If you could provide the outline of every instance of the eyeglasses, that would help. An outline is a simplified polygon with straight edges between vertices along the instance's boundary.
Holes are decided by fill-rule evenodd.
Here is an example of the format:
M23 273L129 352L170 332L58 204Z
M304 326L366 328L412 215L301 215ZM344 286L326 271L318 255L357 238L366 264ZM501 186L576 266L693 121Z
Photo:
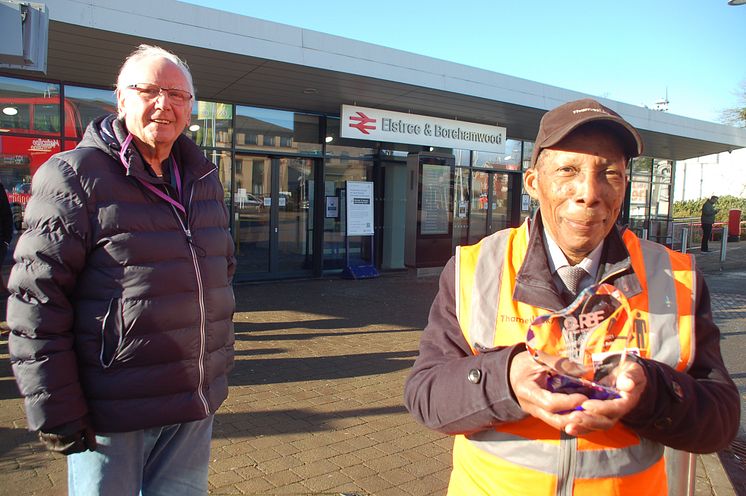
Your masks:
M170 88L163 88L155 84L147 83L139 83L137 84L132 84L127 86L128 89L136 90L141 98L147 101L152 101L158 98L162 94L166 94L173 104L178 105L183 105L187 103L192 99L193 95L186 91L180 89Z

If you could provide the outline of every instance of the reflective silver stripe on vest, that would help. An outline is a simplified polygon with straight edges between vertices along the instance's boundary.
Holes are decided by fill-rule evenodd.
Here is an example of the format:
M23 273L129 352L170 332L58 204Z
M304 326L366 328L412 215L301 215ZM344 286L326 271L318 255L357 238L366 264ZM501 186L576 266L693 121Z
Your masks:
M617 477L637 474L653 466L663 455L664 449L663 445L640 437L640 443L623 449L580 450L575 452L574 478L584 479ZM495 456L528 469L550 474L557 474L559 469L558 464L563 462L560 444L541 442L498 431L483 431L466 436L478 448Z
M577 438L572 436L567 435L564 431L560 431L561 436L560 441L560 446L559 465L557 471L557 479L556 496L572 496L574 483L576 477L577 467Z
M475 270L471 306L471 321L468 328L471 343L475 348L478 343L487 349L493 347L495 337L502 272L506 245L510 230L502 230L483 239Z
M645 267L648 289L647 293L648 299L649 321L650 356L656 360L675 367L679 360L681 353L679 337L676 286L670 259L668 254L662 246L652 242L641 240L640 244Z

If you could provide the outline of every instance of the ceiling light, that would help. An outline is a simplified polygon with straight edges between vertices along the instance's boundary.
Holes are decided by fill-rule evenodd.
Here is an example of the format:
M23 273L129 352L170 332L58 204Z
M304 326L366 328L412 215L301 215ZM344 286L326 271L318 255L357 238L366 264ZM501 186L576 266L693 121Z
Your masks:
M327 143L331 143L332 142L334 138L332 136L328 136L325 138L325 142Z
M4 107L2 111L4 115L13 116L18 114L18 110L16 107L12 107L8 106L10 107Z
M744 5L746 4L746 0L729 0L728 3L729 5L734 6L740 5Z
M304 94L314 94L318 93L318 90L315 88L308 87L310 88L305 88L303 91Z
M196 124L192 124L194 125L189 126L188 130L192 132L196 132L200 129L200 125Z

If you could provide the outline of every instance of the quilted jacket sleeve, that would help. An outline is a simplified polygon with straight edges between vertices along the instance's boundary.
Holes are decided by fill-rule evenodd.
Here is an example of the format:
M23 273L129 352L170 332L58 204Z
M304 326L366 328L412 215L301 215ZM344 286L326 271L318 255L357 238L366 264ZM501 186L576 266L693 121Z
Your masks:
M74 314L70 299L75 286L77 275L85 263L90 226L86 211L84 190L73 168L59 154L44 164L35 175L32 183L33 193L24 215L28 228L19 239L14 255L15 262L8 284L11 295L8 300L7 319L11 331L9 346L12 367L21 393L24 397L30 430L49 429L78 420L87 414L88 408L79 382L73 335Z

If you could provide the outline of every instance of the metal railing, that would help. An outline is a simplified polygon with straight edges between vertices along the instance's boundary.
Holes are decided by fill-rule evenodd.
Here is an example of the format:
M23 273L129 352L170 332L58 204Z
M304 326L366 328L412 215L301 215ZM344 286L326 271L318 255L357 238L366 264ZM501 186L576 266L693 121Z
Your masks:
M666 245L673 250L687 252L693 248L697 248L701 245L702 235L702 231L701 222L699 217L691 217L689 218L677 218L672 221L670 235L667 239ZM713 239L727 237L727 222L717 222L713 224L712 235ZM684 230L687 230L688 234L687 238L683 237ZM685 238L686 245L681 244ZM685 245L686 249L682 250Z

